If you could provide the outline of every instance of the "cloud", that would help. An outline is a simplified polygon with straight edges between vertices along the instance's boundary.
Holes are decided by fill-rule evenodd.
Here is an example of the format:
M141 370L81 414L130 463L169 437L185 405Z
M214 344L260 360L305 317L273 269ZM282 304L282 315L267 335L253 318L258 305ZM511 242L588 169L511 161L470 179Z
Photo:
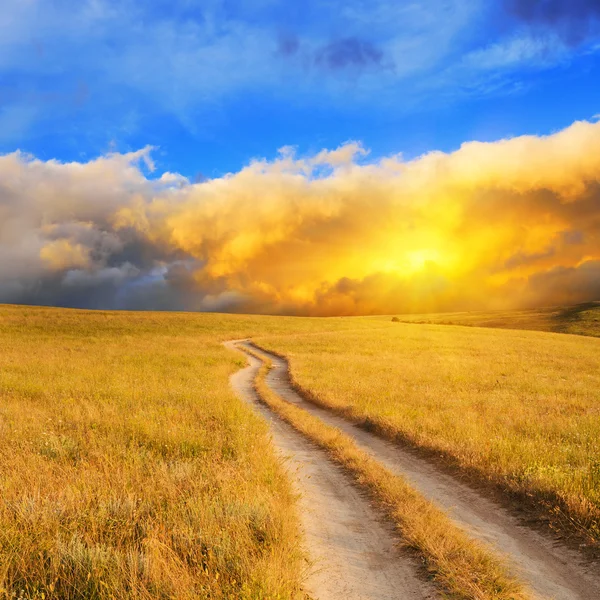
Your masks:
M600 260L590 260L574 267L558 266L547 271L535 274L528 281L525 294L531 296L530 304L534 302L541 296L545 296L553 299L553 303L557 305L565 305L600 299Z
M78 3L5 0L0 17L0 71L7 87L13 78L20 86L3 103L4 90L0 90L1 109L8 113L0 128L0 141L8 149L36 138L73 137L74 145L83 138L88 152L91 139L95 148L106 147L106 139L126 137L145 128L150 119L175 119L197 135L220 109L220 103L246 103L249 93L267 96L289 107L293 104L350 109L373 105L393 107L394 111L412 106L421 80L431 83L442 69L457 56L456 47L467 37L479 10L477 3L465 3L458 0L432 0L426 4L377 0L367 5L361 0L320 3L311 0L298 7L214 0L194 9L187 3L174 5L169 12L156 0L140 3L97 0ZM443 86L458 87L448 77Z
M298 51L300 47L300 41L297 35L290 34L280 34L278 41L278 54L287 57L294 56Z
M571 23L569 31L589 31L582 24L595 22L585 4L577 4L573 19L561 8L555 26L530 8L504 0L504 13L510 8L510 23L497 28L498 14L482 1L440 0L413 2L338 0L323 4L310 0L300 5L212 0L195 9L190 3L176 3L166 12L162 0L142 3L97 0L78 3L5 0L0 17L0 148L11 151L16 145L36 149L54 139L66 157L98 152L113 138L125 147L157 131L170 131L165 147L177 136L180 125L194 136L213 138L220 128L228 128L230 113L253 111L250 96L263 106L265 97L281 112L283 123L313 106L321 115L333 111L379 119L447 105L467 96L506 94L536 83L530 72L570 62L579 52L596 52L590 45L582 49L565 40L562 23Z
M383 52L372 43L366 40L355 37L349 37L330 41L315 52L315 65L334 71L350 68L382 67Z
M112 153L86 163L42 161L18 152L0 158L0 301L106 308L213 310L323 315L534 306L598 299L600 292L600 123L577 122L566 129L545 137L525 136L490 143L468 142L454 153L433 152L407 162L397 155L369 161L366 150L356 141L303 158L285 147L274 161L256 160L236 173L194 183L172 172L150 177L151 147L125 154Z
M377 69L392 65L388 59L388 64L384 66L384 52L371 41L355 36L344 37L332 39L325 42L316 42L312 40L303 40L295 34L280 34L277 45L277 54L288 59L301 57L303 64L308 67L315 66L326 71L335 72L348 70Z
M468 66L470 71L488 71L495 72L522 67L534 67L549 66L555 64L568 55L563 45L555 36L536 37L522 35L496 42L486 47L478 49L464 56L462 62L462 66Z
M340 76L346 73L361 73L368 70L372 72L393 67L393 63L390 57L385 58L384 51L374 43L357 36L351 36L331 39L324 42L307 38L303 39L294 34L280 34L277 45L277 56L302 66L305 71L319 71Z
M536 27L552 28L569 44L576 45L590 37L600 34L600 3L596 0L506 0L506 7L511 14L523 22Z
M600 5L597 0L509 0L507 4L510 10L524 20L532 22L553 23L569 21L574 22L585 22L600 18Z

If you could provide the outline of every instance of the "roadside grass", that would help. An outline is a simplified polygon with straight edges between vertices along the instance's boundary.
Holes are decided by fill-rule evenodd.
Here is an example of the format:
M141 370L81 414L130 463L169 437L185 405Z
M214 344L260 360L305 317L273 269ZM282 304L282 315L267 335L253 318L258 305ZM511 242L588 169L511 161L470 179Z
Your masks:
M388 321L387 326L374 330L301 335L254 337L255 344L289 358L293 383L311 400L389 438L431 451L479 480L491 483L518 497L552 527L577 540L597 554L600 544L600 339L535 332L395 323Z
M531 597L516 580L509 575L504 561L483 545L473 540L447 517L443 512L412 488L403 478L396 476L356 446L351 438L339 430L324 423L304 410L283 400L267 386L265 379L271 365L269 360L262 353L244 349L264 362L254 383L257 393L263 402L299 431L327 451L330 457L352 474L358 484L365 488L396 525L406 545L416 551L445 595L453 598L467 600L524 600Z
M496 311L482 311L443 313L400 315L391 318L398 322L407 322L421 324L443 324L497 328L546 331L600 337L600 302L590 302L572 306L522 310ZM389 320L389 317L376 317L376 319Z
M244 362L221 346L223 340L264 332L280 333L364 326L349 321L189 314L103 312L0 306L0 598L191 598L272 599L295 598L300 592L302 563L294 498L283 470L272 450L266 425L233 395L228 379Z

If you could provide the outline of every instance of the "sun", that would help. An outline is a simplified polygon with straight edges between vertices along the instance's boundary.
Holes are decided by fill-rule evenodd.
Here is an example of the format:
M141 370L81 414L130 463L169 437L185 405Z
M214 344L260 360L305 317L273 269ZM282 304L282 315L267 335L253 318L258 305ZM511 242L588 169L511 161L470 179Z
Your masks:
M412 275L424 271L427 267L428 263L434 263L441 266L444 262L441 252L431 248L421 248L416 250L405 250L397 254L393 257L379 258L371 263L372 270L387 273L393 273L405 275Z
M406 260L408 268L411 272L416 272L424 270L427 263L431 262L436 263L440 263L441 255L436 249L420 249L418 250L409 251L406 256Z

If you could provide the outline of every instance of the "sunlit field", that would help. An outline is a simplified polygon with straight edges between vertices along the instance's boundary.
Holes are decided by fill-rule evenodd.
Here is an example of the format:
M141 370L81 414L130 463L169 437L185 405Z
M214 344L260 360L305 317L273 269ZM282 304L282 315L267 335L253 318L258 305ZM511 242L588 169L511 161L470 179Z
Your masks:
M232 393L227 377L244 364L243 358L222 348L220 341L264 331L279 332L361 326L357 321L153 313L112 313L3 306L0 315L0 597L22 594L26 598L198 598L289 598L297 591L303 566L298 546L294 500L282 469L271 449L266 426Z
M538 332L395 323L374 319L381 326L378 330L255 338L258 345L289 357L293 379L313 399L386 435L442 454L452 463L480 478L534 500L539 510L557 527L577 534L593 545L600 540L600 339Z
M486 311L400 315L396 317L399 321L423 324L447 324L499 328L548 331L600 337L600 302L591 302L572 306L522 310L498 311L492 312ZM377 317L387 320L389 317Z
M0 306L0 595L33 598L298 598L306 563L302 554L294 498L282 465L272 450L266 425L230 390L229 375L244 365L244 358L222 347L223 340L251 337L261 345L290 357L294 378L315 399L390 436L443 453L451 461L487 480L540 499L555 524L578 531L591 541L600 539L600 339L546 333L397 323L388 318L297 318L204 314L103 312Z

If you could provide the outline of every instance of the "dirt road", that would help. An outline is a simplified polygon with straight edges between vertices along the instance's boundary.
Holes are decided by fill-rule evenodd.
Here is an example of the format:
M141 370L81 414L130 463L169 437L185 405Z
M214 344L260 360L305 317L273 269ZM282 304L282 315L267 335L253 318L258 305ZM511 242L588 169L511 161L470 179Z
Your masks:
M261 363L256 358L247 355L249 365L231 376L231 385L241 399L251 404L255 411L269 422L274 446L285 458L285 464L299 496L299 507L307 554L310 559L305 585L306 591L316 600L429 600L437 597L433 587L422 580L412 559L401 554L393 528L383 521L340 468L328 459L326 453L313 445L259 402L253 384ZM226 342L226 347L236 350L236 342Z
M508 557L514 573L530 588L537 597L547 600L600 600L600 565L585 563L577 553L559 545L553 540L524 525L504 507L413 453L363 430L342 418L305 400L293 390L289 377L288 366L286 361L245 341L240 346L258 351L272 362L274 367L267 376L267 385L282 398L299 406L328 424L336 427L353 438L359 446L391 471L404 477L426 497L447 511L449 515L471 535L490 544L500 553Z

